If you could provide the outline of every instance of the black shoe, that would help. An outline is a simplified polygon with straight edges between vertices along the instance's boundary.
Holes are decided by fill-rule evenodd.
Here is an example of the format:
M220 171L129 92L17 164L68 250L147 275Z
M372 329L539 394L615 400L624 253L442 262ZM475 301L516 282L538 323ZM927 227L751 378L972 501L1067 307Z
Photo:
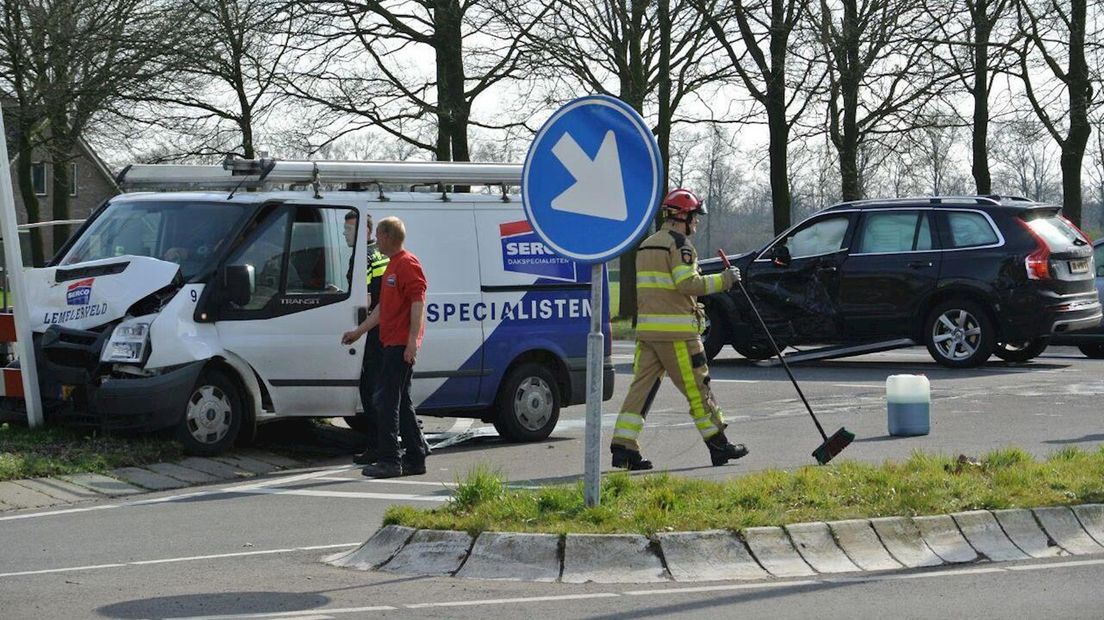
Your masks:
M369 465L363 468L361 474L366 477L379 479L399 477L403 475L403 471L402 466L398 463L385 462L381 461Z
M706 441L706 445L709 451L712 465L717 466L725 465L730 460L736 460L748 454L748 449L742 444L733 444L729 442L722 432L712 437Z
M402 471L404 476L415 475L421 475L426 474L427 470L424 458L419 460L408 459L404 457L402 460Z
M640 452L619 446L611 445L612 461L613 467L625 469L630 471L647 470L653 469L652 462L643 458Z
M359 465L368 465L374 463L379 460L380 456L381 456L378 450L374 448L368 448L363 452L358 454L353 457L353 463Z

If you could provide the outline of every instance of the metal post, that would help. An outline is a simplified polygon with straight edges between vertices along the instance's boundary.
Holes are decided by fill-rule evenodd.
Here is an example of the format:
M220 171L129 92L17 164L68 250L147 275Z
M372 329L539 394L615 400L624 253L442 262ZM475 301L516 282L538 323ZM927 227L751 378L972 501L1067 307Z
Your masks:
M601 476L600 464L603 382L604 337L602 332L603 304L603 265L599 263L592 266L591 277L591 324L587 342L587 387L584 472L584 497L587 508L599 505Z
M0 236L3 240L3 251L14 298L13 308L16 336L15 348L20 362L28 424L33 428L43 425L43 412L38 382L36 362L33 351L32 332L29 323L29 301L24 282L24 271L18 233L18 227L8 153L3 119L0 114Z

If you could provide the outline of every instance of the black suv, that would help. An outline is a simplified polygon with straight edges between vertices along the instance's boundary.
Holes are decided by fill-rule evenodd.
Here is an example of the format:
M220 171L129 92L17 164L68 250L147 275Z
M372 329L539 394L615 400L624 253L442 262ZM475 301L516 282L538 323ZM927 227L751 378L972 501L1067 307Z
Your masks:
M993 354L1010 361L1027 361L1044 351L1052 334L1092 328L1101 323L1101 305L1095 289L1092 246L1086 236L1060 214L1058 206L996 195L853 201L832 206L795 225L760 251L729 257L742 272L744 282L779 346L869 344L905 339L925 344L935 361L947 367L973 367L984 363ZM765 359L772 352L739 288L702 298L710 323L704 337L710 359L728 343L749 359ZM705 273L721 270L719 259L701 261Z

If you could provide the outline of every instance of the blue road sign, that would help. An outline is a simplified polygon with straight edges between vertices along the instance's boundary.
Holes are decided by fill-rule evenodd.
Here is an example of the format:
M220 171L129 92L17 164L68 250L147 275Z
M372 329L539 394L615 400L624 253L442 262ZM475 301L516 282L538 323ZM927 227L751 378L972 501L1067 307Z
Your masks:
M530 147L523 169L522 192L526 215L535 232L552 250L565 257L584 263L605 262L627 251L646 233L662 197L663 166L658 146L645 121L627 104L612 97L597 95L580 98L566 104L545 123Z

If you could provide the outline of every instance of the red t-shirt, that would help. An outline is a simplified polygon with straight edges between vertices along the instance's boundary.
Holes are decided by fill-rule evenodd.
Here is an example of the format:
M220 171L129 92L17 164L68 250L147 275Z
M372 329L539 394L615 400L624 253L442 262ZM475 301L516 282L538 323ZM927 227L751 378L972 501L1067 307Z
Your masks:
M412 304L416 302L424 302L427 285L427 281L419 261L415 256L405 249L390 257L388 265L382 277L380 300L380 339L383 346L406 346L410 331L410 317ZM416 338L420 347L424 331L424 321Z

